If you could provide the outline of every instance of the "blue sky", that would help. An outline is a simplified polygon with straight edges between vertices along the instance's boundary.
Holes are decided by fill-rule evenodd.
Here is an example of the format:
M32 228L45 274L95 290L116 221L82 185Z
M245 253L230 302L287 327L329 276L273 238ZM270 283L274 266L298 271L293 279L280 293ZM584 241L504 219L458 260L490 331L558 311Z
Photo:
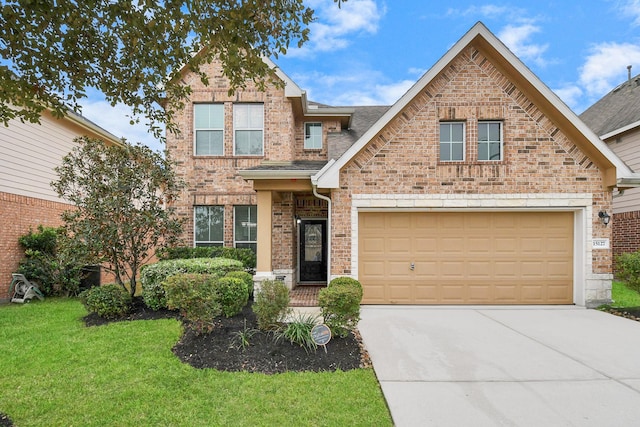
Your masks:
M421 0L348 0L339 10L333 0L307 0L306 4L316 10L317 21L311 25L310 41L300 49L295 48L274 61L308 94L309 99L331 105L391 105L457 41L477 22L481 21L517 55L542 81L559 95L562 100L578 114L627 78L627 66L632 64L632 75L640 74L640 0L570 0L514 2L476 2L470 1L436 2ZM148 132L144 125L130 126L126 117L128 109L122 106L112 107L95 94L84 103L83 114L106 129L131 141L140 141L156 149L163 148Z

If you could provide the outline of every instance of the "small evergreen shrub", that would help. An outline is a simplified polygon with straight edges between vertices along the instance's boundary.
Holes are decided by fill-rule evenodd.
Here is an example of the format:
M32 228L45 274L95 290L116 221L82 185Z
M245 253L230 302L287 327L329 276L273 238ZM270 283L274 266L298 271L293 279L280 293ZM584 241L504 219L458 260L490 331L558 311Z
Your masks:
M616 258L616 265L618 269L617 277L624 282L626 286L630 289L640 293L640 251L630 253L623 253Z
M315 350L317 346L312 337L311 332L313 328L318 322L318 317L311 314L304 314L300 313L295 316L286 324L281 328L275 332L275 338L277 342L283 338L288 340L293 344L297 344L304 348L307 352L310 350Z
M141 272L140 279L142 286L142 296L145 303L150 309L157 310L167 307L166 297L162 282L171 276L182 273L207 274L217 277L221 277L231 271L242 270L242 265L240 261L222 258L196 258L194 259L180 259L161 261L157 263L146 266Z
M243 307L247 304L249 295L246 285L240 278L226 276L217 280L217 284L218 300L221 306L222 314L226 317L232 317L240 313Z
M166 293L166 300L168 308L174 310L179 310L180 314L189 322L191 327L198 333L210 332L213 328L213 319L221 314L222 310L217 289L217 280L214 275L204 274L187 274L178 274L168 277L162 284Z
M354 329L357 325L360 319L360 304L363 294L361 283L356 280L348 277L341 277L332 280L327 287L320 290L318 299L324 321L327 326L331 329L332 335L344 338L348 335L350 330Z
M202 258L221 258L234 259L242 262L245 269L254 269L256 265L256 255L251 249L245 248L238 248L218 246L211 246L207 247L173 247L162 249L158 255L161 260L181 259Z
M253 297L254 286L253 281L253 277L251 274L244 271L232 271L227 273L225 277L232 277L241 279L247 288L247 291L250 299Z
M107 284L105 285L91 288L83 292L79 296L80 300L90 313L95 313L107 319L113 319L122 317L129 313L131 307L132 299L129 293L117 284Z
M288 312L289 300L289 291L284 282L276 280L266 280L261 283L260 291L255 294L255 300L252 308L257 318L258 328L261 330L277 329L278 323L285 317Z

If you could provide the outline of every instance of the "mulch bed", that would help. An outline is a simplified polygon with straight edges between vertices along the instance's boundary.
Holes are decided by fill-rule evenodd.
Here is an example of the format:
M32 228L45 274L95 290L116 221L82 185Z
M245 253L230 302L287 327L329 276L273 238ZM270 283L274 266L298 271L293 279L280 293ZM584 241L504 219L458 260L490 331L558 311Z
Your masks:
M178 343L172 349L174 354L183 362L197 368L211 368L223 371L241 371L271 374L293 371L322 371L349 370L365 367L371 367L371 362L357 331L344 338L333 337L326 346L326 353L324 347L319 347L315 350L308 350L285 339L276 340L273 333L257 331L257 321L250 302L240 314L231 318L217 318L212 333L197 334L185 324L184 331ZM99 326L115 321L144 320L167 318L180 318L177 312L166 310L155 311L148 309L139 298L134 304L134 308L130 314L123 319L107 320L93 313L85 316L83 320L87 326ZM247 330L255 331L249 339L249 345L244 348L240 345L238 333Z
M640 321L640 307L622 308L611 307L607 307L602 310L611 314L637 321Z
M0 413L0 427L12 427L13 425L12 420L6 415L2 413Z

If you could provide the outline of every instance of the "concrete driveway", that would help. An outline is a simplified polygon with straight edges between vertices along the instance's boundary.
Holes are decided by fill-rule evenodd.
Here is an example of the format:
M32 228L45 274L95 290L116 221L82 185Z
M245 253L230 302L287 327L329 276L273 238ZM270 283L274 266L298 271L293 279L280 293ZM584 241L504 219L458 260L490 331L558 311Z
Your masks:
M594 310L570 307L440 307L362 306L359 328L396 426L640 426L640 323Z

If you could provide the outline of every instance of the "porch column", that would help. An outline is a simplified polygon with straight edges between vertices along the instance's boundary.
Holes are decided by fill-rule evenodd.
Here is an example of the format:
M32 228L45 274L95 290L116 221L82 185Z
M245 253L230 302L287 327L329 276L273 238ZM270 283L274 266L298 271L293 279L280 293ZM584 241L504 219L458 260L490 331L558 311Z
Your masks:
M257 193L257 255L256 276L272 276L272 196L271 191L259 190Z

